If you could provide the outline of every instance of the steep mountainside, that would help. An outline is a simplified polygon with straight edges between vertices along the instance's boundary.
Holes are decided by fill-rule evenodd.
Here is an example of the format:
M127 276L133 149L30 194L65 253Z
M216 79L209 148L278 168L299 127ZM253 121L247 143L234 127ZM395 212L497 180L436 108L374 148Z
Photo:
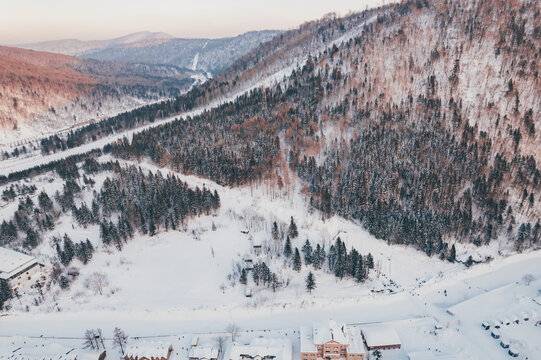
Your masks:
M541 9L538 1L516 3L499 0L407 2L382 8L370 14L353 15L346 19L370 19L352 36L339 43L329 42L322 52L312 52L307 61L297 56L300 66L279 84L266 89L257 89L231 103L187 121L179 121L145 131L113 147L113 153L128 158L148 156L162 166L168 164L176 170L208 177L220 183L235 186L270 180L280 187L299 176L310 203L326 216L337 214L359 221L372 233L393 243L412 244L428 253L454 259L454 241L482 244L514 242L516 250L539 245L541 233L541 176L540 169L541 87L539 76L541 49ZM227 93L235 84L235 80L219 82L215 81L193 91L206 99L212 94ZM252 76L258 65L247 64L248 71L234 77ZM330 28L340 28L345 19L329 19ZM300 44L314 43L314 36L309 38ZM279 51L268 51L267 59Z

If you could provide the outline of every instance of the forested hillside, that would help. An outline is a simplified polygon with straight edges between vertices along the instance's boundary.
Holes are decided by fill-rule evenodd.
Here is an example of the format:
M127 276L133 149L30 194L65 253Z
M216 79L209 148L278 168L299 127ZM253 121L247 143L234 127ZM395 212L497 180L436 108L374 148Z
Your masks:
M273 179L278 187L300 177L311 204L326 216L336 214L359 221L373 234L390 242L414 245L429 254L452 257L448 244L455 241L485 244L497 238L512 240L517 250L539 245L541 208L539 199L541 186L539 138L541 103L539 76L541 49L540 4L534 0L519 4L500 0L482 1L406 2L377 10L374 21L366 24L358 35L313 54L281 84L270 88L255 90L233 102L194 118L151 129L113 146L113 154L126 158L149 157L162 166L169 165L178 171L197 174L231 186L253 183L263 178Z
M127 64L84 59L70 56L6 47L0 47L0 129L0 145L5 145L13 141L41 135L102 118L164 98L175 97L193 85L195 72L190 70L167 65Z

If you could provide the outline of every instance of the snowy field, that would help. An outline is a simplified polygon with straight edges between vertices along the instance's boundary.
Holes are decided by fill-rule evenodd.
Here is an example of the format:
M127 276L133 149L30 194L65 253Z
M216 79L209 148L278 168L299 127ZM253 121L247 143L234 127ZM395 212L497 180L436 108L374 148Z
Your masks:
M91 328L101 328L109 339L115 326L120 327L130 335L129 344L134 346L143 341L163 341L172 343L179 359L187 359L187 343L193 333L206 333L210 340L232 323L239 325L247 342L254 336L271 335L267 330L292 336L294 360L299 360L298 337L290 334L300 326L331 319L361 326L382 322L395 327L402 341L403 349L384 352L384 359L407 359L407 353L425 351L460 359L507 359L510 355L480 325L485 321L512 319L526 312L531 320L502 327L501 332L522 355L532 359L541 358L541 327L535 327L541 308L535 301L541 286L541 250L503 257L494 247L478 248L479 254L493 256L495 260L469 268L432 258L411 248L397 245L390 246L368 234L361 226L338 217L323 221L319 213L309 209L298 188L293 186L281 192L268 190L265 184L255 188L225 188L205 179L180 175L191 186L204 186L220 193L221 207L218 213L193 219L180 231L163 232L153 237L140 236L129 242L121 252L101 246L98 227L79 228L69 217L61 217L61 223L33 253L42 262L50 266L56 254L49 241L50 237L68 232L75 242L89 238L99 249L86 267L76 259L73 264L81 273L66 291L54 286L46 293L44 302L34 306L35 289L26 288L20 298L11 301L12 310L0 318L0 359L17 354L17 358L71 358L76 354L78 359L97 358L96 351L82 348L84 331ZM266 246L273 246L270 233L273 220L285 227L292 215L299 228L299 236L292 245L300 248L306 239L329 246L337 236L364 255L370 252L374 257L376 268L365 283L359 284L349 279L339 280L330 274L304 266L299 274L284 265L283 257L253 254L252 240L259 240ZM253 286L253 298L245 298L244 285L228 280L228 275L248 256L263 260L288 285L274 292L268 288ZM32 179L39 192L43 189L51 194L62 185L61 181L46 174ZM87 279L96 271L104 273L109 282L101 296L89 288ZM310 294L304 289L304 280L309 270L315 273L317 288ZM12 216L18 201L13 201L0 210L2 219ZM97 188L102 183L107 173L101 173L95 177ZM531 273L535 279L528 285L522 278ZM115 354L111 341L104 341L108 350ZM143 168L158 171L153 165L142 163Z

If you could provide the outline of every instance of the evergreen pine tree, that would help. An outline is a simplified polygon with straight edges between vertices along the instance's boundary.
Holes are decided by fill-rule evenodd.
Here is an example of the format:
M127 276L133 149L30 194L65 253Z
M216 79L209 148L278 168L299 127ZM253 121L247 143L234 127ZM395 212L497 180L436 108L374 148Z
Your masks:
M298 236L298 232L296 224L294 221L293 217L291 217L290 223L288 231L288 235L293 239L294 239Z
M3 309L3 306L6 301L12 297L12 291L7 280L3 279L0 279L0 310Z
M64 234L63 251L64 256L61 259L62 264L66 266L70 263L75 255L75 247L73 242L67 234Z
M320 269L321 267L321 246L318 244L317 244L315 249L312 254L312 264L315 269Z
M311 295L311 291L316 288L315 278L312 272L309 272L309 273L306 279L306 289Z
M367 261L366 265L369 269L373 269L374 267L374 261L373 257L371 253L370 252L367 256L366 263Z
M274 273L272 273L271 280L271 287L274 293L280 287L280 283L276 274Z
M279 235L279 231L278 226L276 222L276 221L273 222L272 231L272 236L274 240L278 240L280 236Z
M26 231L26 237L24 242L24 246L28 248L34 248L39 244L40 240L40 238L38 234L33 228L29 227L28 227Z
M298 248L295 248L294 258L293 263L293 269L296 271L300 272L302 265L301 257Z
M56 246L56 250L58 257L63 264L64 261L64 254L59 243L57 241Z
M451 248L450 253L448 259L449 262L455 262L456 260L456 249L454 243Z
M244 268L241 270L240 279L239 277L239 282L244 285L248 284L247 283L247 274L245 269Z
M308 239L307 239L304 244L302 250L304 257L305 264L309 265L310 264L312 263L312 247Z
M152 236L156 235L156 226L153 218L150 219L149 230L149 235Z
M286 258L290 258L292 254L292 249L291 242L289 236L287 236L284 248L284 255Z
M359 256L358 263L357 267L356 272L355 278L359 283L364 281L366 276L365 273L365 267L362 256Z

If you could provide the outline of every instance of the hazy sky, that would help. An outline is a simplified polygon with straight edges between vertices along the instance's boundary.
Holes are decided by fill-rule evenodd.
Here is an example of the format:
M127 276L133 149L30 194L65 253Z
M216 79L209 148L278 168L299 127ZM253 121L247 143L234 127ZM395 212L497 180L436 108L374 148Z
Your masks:
M69 38L75 38L83 40L112 38L139 31L163 31L179 37L222 37L236 35L250 30L271 29L288 29L294 27L307 20L316 19L331 11L344 15L350 10L363 10L368 6L380 5L385 1L379 0L157 0L152 1L146 0L0 0L0 43L9 44Z

